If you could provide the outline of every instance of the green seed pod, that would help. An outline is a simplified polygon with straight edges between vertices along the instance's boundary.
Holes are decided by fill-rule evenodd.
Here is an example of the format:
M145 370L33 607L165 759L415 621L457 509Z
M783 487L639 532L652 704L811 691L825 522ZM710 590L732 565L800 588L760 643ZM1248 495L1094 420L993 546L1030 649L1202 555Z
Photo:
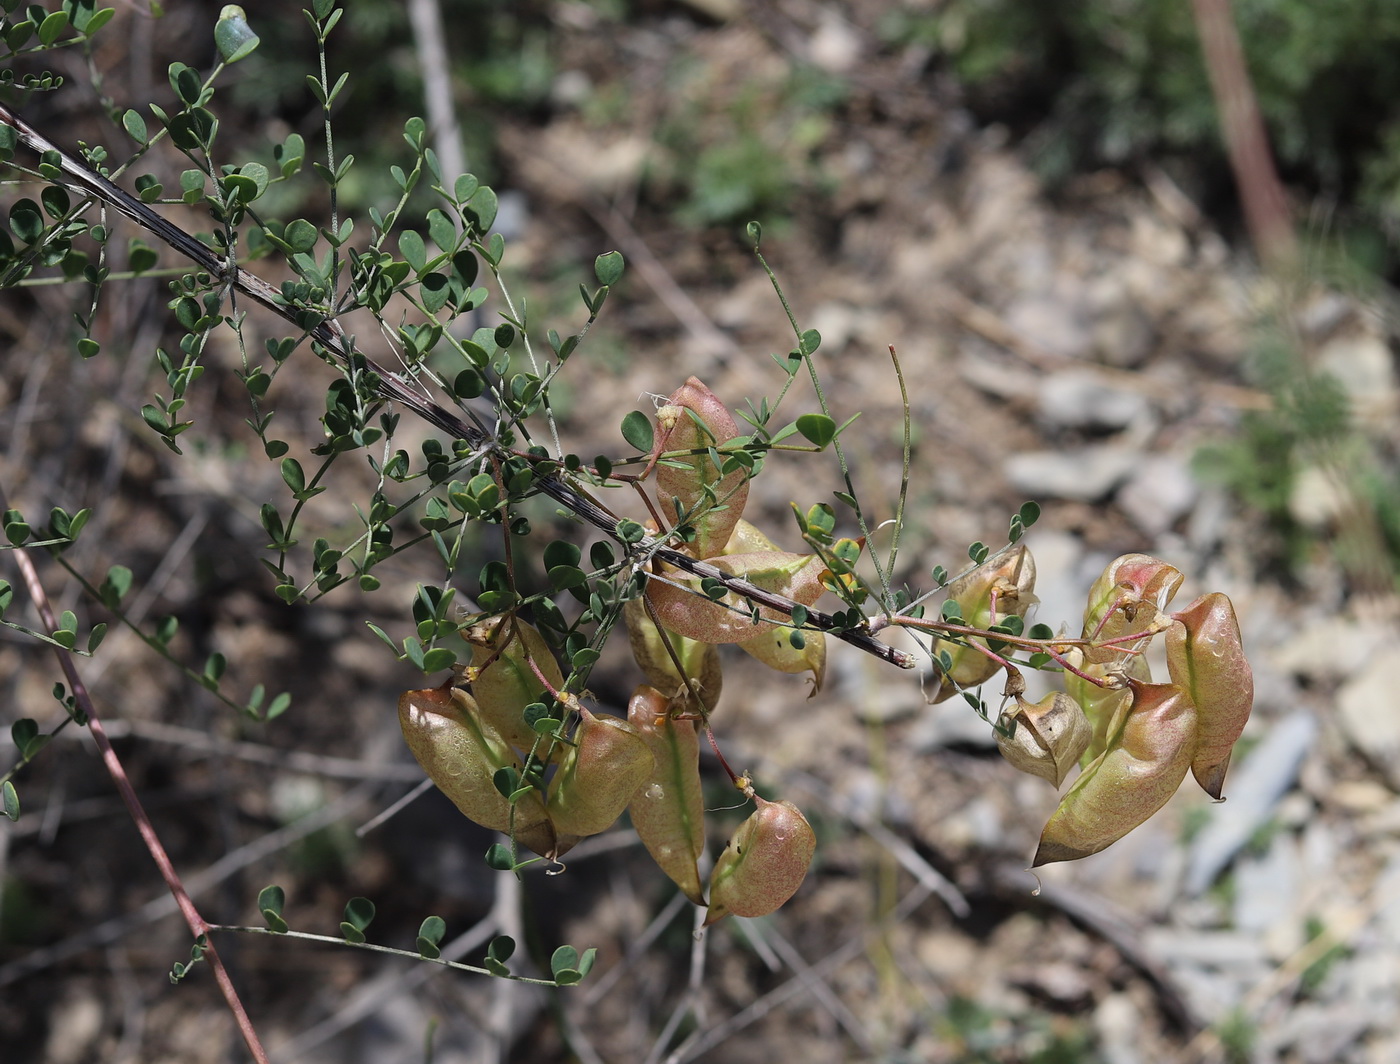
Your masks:
M1145 683L1151 682L1150 669L1145 655L1134 655L1124 660L1101 664L1088 664L1081 648L1073 647L1065 654L1068 663L1095 678L1118 677L1121 682L1116 686L1104 687L1091 683L1068 671L1064 678L1066 692L1083 710L1093 730L1092 741L1081 757L1081 764L1086 767L1107 749L1111 737L1119 733L1133 702L1132 691L1122 684L1133 679Z
M463 638L472 645L473 666L477 671L471 681L471 690L480 712L521 754L528 754L535 746L537 735L525 720L523 710L532 703L550 704L554 698L530 666L532 661L557 692L564 682L560 668L548 646L535 628L516 616L480 622L463 631ZM557 760L563 752L556 747L549 760ZM539 753L544 754L547 744L539 743Z
M1057 789L1088 746L1092 738L1092 728L1082 709L1070 696L1062 692L1054 692L1035 704L1018 697L1018 705L1002 717L1002 724L1015 726L1011 735L1005 735L999 730L996 735L997 744L1006 760L1019 770L1048 779Z
M731 914L744 917L766 916L780 907L800 888L814 854L816 841L810 825L797 807L788 801L770 802L755 796L756 810L735 832L717 861L710 880L710 902L705 922L706 927Z
M818 631L802 631L799 636L802 647L793 646L794 628L770 625L767 630L737 644L739 648L774 670L786 673L800 673L809 671L813 674L814 685L809 697L820 691L824 678L827 656L827 646L824 632Z
M1196 744L1196 710L1183 691L1174 684L1145 684L1132 682L1133 704L1122 729L1106 751L1085 769L1071 787L1043 830L1032 866L1081 858L1101 851L1150 818L1172 797L1184 777Z
M1083 637L1099 644L1086 650L1086 659L1091 665L1120 661L1133 652L1141 650L1154 634L1166 628L1169 622L1163 613L1183 581L1183 574L1172 566L1153 557L1141 554L1128 554L1119 557L1109 564L1091 587L1084 616ZM1142 640L1123 642L1123 637L1143 633Z
M538 853L555 856L563 852L538 792L527 793L515 803L513 826L511 804L494 784L495 773L504 768L521 769L521 763L499 733L481 717L473 699L463 691L441 687L405 692L399 699L398 714L405 741L426 774L466 817L488 829L514 833L516 840Z
M720 553L744 510L749 488L747 470L740 469L722 476L708 452L740 435L736 421L717 396L693 375L658 410L653 459L656 463L657 496L663 512L672 522L679 520L676 501L697 533L686 549L701 559Z
M642 599L631 599L624 606L623 614L634 659L651 685L669 694L671 698L697 699L707 713L715 710L722 688L722 670L718 648L713 644L705 643L671 632L663 633L651 618ZM677 671L675 663L663 640L667 640L684 670L684 677Z
M646 848L661 869L696 905L706 905L696 863L705 847L703 796L699 768L699 739L697 723L694 719L674 719L666 696L652 687L640 686L629 701L628 719L653 754L654 767L638 787L627 808L633 825Z
M613 716L597 716L580 706L581 721L550 785L547 809L559 833L584 837L600 833L615 822L653 768L653 758L650 748L631 724Z
M1015 616L1023 618L1037 600L1033 593L1036 574L1034 560L1024 543L1016 543L1004 548L988 558L980 565L947 586L947 598L958 604L962 623L970 627L986 629ZM990 678L1001 667L985 654L967 645L941 639L936 641L932 651L935 660L945 651L951 659L951 668L940 675L940 686L932 701L941 702L962 689L980 684ZM975 641L985 646L984 639Z
M739 648L777 671L788 673L812 672L814 679L813 696L820 690L824 679L827 655L826 635L819 631L806 631L801 634L802 647L793 646L791 628L775 626L736 644ZM758 552L778 552L778 546L758 528L746 520L739 520L724 550L725 555L751 554Z
M767 619L783 618L781 614L764 607L758 607L759 622L755 624L752 615L753 606L736 594L728 593L718 602L710 600L701 590L701 580L668 566L662 566L667 583L656 579L649 581L646 593L664 627L692 639L713 644L741 643L776 628ZM748 554L723 555L706 559L707 563L726 575L741 578L768 592L780 595L806 606L814 604L825 591L820 578L825 569L817 555L774 551L762 551Z
M1230 599L1219 592L1202 596L1175 616L1166 641L1167 666L1173 682L1182 687L1197 708L1199 734L1191 764L1192 774L1203 790L1219 801L1233 746L1246 725L1252 708L1254 688L1251 668L1245 656L1238 624Z

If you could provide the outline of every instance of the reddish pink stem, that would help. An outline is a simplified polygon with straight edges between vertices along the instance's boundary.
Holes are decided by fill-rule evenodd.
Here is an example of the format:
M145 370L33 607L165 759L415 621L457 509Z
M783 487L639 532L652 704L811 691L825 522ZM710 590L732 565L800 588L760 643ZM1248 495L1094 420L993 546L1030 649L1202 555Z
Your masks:
M1230 6L1230 0L1193 0L1193 9L1225 143L1252 242L1261 259L1268 265L1284 266L1297 261L1298 252L1285 191L1278 176Z
M70 652L55 648L59 663L72 691L75 703L87 716L89 729L100 751L104 764L192 934L197 938L208 933L212 927L199 913L183 885L106 734L86 687L77 672ZM268 1064L268 1058L255 1029L211 940L206 938L204 957L255 1061ZM48 598L27 550L15 549L14 555L30 595L47 630L54 631L58 625Z

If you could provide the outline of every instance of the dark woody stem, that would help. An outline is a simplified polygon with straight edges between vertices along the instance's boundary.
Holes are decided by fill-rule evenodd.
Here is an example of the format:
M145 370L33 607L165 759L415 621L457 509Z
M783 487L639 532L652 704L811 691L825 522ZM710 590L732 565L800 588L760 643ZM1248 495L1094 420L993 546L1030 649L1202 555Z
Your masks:
M219 280L235 305L240 295L292 323L305 308L295 307L269 283L228 261L84 163L61 150L6 106L0 103L0 121L17 130L19 140L32 151L56 153L63 183L75 191L103 202ZM665 545L665 540L649 536L629 545L618 533L618 520L552 470L536 479L534 488L623 545L639 562L653 558L697 577L716 581L736 596L790 617L796 603ZM465 440L473 450L483 450L498 459L510 455L495 439L420 392L411 378L384 368L355 349L352 340L333 318L328 318L306 331L314 346L348 366L354 358L375 376L378 396L405 407L454 439ZM822 612L808 607L805 627L821 631L901 668L912 669L917 664L914 656L876 640L865 624L851 629Z

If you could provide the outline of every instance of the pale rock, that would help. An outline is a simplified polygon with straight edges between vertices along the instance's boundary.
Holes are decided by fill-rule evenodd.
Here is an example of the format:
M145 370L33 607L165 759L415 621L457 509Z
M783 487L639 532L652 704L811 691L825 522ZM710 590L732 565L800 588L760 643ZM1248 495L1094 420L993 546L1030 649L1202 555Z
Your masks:
M1369 762L1384 774L1392 787L1400 788L1400 705L1395 696L1400 689L1400 648L1391 647L1377 651L1360 673L1341 687L1336 700L1338 721L1350 742Z
M1267 652L1274 666L1317 683L1335 683L1357 675L1382 647L1395 640L1394 626L1388 624L1333 615L1305 621L1296 634Z
M1299 711L1274 724L1241 765L1233 766L1225 787L1226 801L1210 806L1210 819L1192 842L1184 890L1190 896L1198 895L1208 887L1261 826L1271 818L1279 801L1295 784L1301 764L1314 743L1317 732L1317 722L1309 712Z
M930 705L910 730L909 741L918 753L928 753L938 749L954 746L991 750L996 748L995 736L991 725L979 717L962 697L955 696L935 705Z
M1315 369L1332 374L1341 385L1351 402L1354 413L1361 423L1380 427L1388 425L1397 409L1395 371L1392 351L1383 336L1367 333L1341 335L1325 343L1317 354Z
M822 11L819 23L808 43L808 56L814 65L830 74L845 74L852 70L861 57L861 39L852 24L829 8Z
M1106 1064L1142 1064L1144 1060L1141 1033L1144 1020L1138 1007L1127 993L1119 992L1106 995L1094 1011L1093 1022L1099 1040L1099 1052Z
M1074 304L1058 294L1043 293L1021 297L1009 307L1004 315L1006 322L1014 332L1024 336L1037 347L1055 354L1070 357L1083 357L1088 343L1085 325Z
M1169 453L1146 455L1119 491L1116 501L1131 520L1147 535L1155 538L1164 534L1183 516L1192 510L1200 496L1200 488L1190 469L1189 461L1185 456Z
M1291 833L1284 832L1275 836L1267 850L1261 856L1247 856L1237 861L1234 872L1234 924L1237 930L1261 935L1271 960L1281 962L1302 945L1303 921L1299 910L1304 879L1298 841Z
M1295 476L1287 503L1288 511L1293 520L1305 528L1314 532L1322 532L1337 522L1353 503L1344 485L1339 482L1335 474L1320 466L1304 466Z
M1116 385L1091 370L1072 369L1051 375L1042 382L1038 390L1038 417L1047 427L1117 431L1151 415L1151 406L1140 392Z
M1084 502L1102 501L1127 478L1141 458L1140 450L1119 445L1103 444L1068 450L1028 452L1012 455L1005 461L1004 472L1012 487L1030 497L1065 499Z
M829 355L839 355L848 345L857 331L860 323L857 309L848 303L840 301L828 301L816 306L809 320L810 327L816 329L822 338L821 353Z

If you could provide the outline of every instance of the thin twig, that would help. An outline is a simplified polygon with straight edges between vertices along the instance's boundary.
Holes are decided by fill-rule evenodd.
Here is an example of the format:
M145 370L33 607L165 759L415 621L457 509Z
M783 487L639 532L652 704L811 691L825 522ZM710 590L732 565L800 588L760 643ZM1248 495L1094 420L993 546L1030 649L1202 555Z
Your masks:
M57 153L59 169L78 190L101 200L218 279L222 284L288 321L294 321L299 309L286 304L280 292L261 278L226 262L189 234L160 216L139 200L57 147L9 108L0 103L0 120L16 129L20 140L33 151ZM575 515L621 543L633 553L654 558L696 576L717 581L734 594L788 616L797 604L665 545L663 540L648 536L629 545L618 532L619 521L552 472L537 479L535 487ZM388 370L354 349L353 342L334 319L325 319L308 332L313 342L347 365L354 359L362 359L365 369L376 376L379 396L405 407L436 428L477 448L506 458L500 447L485 433L418 391L410 378ZM915 657L879 641L863 628L846 628L828 614L808 608L806 628L824 631L864 652L906 669L916 666Z
M69 651L57 649L55 652L76 704L87 717L87 725L99 749L104 764L164 881L194 938L205 936L211 927L195 906L173 865L108 738L100 717ZM212 941L205 939L204 958L209 964L221 993L253 1058L261 1064L268 1064L268 1058L250 1018ZM51 605L28 550L16 547L14 557L28 591L45 628L53 632L59 626ZM9 508L4 494L0 491L0 508Z

